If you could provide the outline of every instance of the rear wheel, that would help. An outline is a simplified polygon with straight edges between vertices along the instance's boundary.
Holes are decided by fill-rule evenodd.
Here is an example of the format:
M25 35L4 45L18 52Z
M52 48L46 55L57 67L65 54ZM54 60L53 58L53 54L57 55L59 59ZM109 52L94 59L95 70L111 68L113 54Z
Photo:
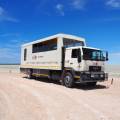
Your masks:
M96 86L97 82L88 82L87 85L92 87Z
M28 73L28 78L31 79L33 78L32 73L32 69L30 69Z
M66 72L64 76L63 82L65 86L69 88L73 87L74 83L74 79L72 74L70 72Z

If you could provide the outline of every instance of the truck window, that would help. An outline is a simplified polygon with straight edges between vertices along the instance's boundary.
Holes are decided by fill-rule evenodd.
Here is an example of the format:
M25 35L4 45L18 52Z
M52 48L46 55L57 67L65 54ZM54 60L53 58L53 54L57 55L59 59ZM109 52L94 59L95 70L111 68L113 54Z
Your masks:
M77 58L78 54L78 49L73 49L72 52L72 58Z
M28 60L27 59L27 49L25 47L24 52L24 61Z
M33 43L33 47L32 52L34 53L47 51L56 50L57 48L57 38L50 40L38 43L34 44Z
M84 48L83 49L83 59L86 60L91 60L100 61L104 61L105 60L105 56L103 55L103 51L94 49Z
M65 48L78 46L84 46L84 42L82 41L75 40L69 39L64 38L63 40L63 44Z

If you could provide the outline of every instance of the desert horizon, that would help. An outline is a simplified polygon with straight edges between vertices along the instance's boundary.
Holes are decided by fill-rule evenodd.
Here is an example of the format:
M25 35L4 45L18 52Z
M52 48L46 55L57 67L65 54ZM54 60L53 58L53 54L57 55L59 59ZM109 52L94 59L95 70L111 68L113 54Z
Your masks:
M109 73L109 77L120 77L120 65L118 64L119 65L110 64L106 64L105 69L106 72ZM0 64L0 72L14 72L12 73L17 72L19 73L20 71L20 64Z

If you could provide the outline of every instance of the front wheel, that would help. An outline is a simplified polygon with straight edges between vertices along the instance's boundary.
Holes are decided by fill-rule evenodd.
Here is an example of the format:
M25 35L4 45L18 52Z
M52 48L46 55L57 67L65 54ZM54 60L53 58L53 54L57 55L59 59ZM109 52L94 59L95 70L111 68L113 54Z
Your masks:
M63 81L65 86L69 88L73 87L74 83L74 79L72 74L70 72L66 72L68 73L65 73Z

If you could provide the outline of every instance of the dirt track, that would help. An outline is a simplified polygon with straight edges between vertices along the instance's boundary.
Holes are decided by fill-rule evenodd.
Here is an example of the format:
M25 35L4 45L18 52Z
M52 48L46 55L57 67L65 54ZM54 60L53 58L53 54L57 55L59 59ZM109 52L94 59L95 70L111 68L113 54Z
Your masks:
M103 84L99 84L94 88L90 88L83 86L76 86L76 88L70 89L60 85L54 83L42 82L44 81L29 80L25 78L18 74L0 73L0 120L120 120L120 80L115 80L113 86L109 87L111 88L107 88L105 87L110 85L110 81Z

